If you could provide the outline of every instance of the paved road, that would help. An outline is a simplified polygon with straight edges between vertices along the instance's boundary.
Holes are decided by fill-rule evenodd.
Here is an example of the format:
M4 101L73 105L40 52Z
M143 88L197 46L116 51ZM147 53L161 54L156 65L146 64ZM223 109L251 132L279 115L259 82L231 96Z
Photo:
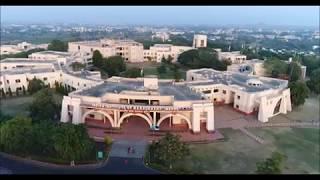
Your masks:
M80 169L52 168L42 167L23 162L9 159L0 155L0 174L160 174L160 172L145 167L141 159L135 158L110 157L107 163L103 166L99 168L91 169L84 169L86 168ZM124 161L127 160L127 163Z
M67 168L55 168L43 167L32 164L29 163L11 159L0 154L0 174L161 174L157 171L144 166L142 158L144 154L147 143L142 141L116 141L113 146L108 160L105 164L100 167L96 168L79 168L75 169ZM128 154L127 149L128 146L134 146L136 151L134 154Z

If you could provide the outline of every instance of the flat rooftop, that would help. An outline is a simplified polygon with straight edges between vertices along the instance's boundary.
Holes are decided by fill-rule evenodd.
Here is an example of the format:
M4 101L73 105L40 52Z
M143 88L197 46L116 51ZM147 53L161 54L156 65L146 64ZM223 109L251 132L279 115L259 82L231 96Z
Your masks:
M99 85L82 91L77 92L76 95L82 95L87 96L100 97L104 95L106 93L115 93L119 94L123 91L150 92L148 91L150 90L144 88L144 82L141 80L132 81L126 80L120 80L119 82L115 82L107 81L102 84ZM200 94L192 91L191 89L184 85L174 85L173 83L167 82L159 82L158 85L158 89L156 90L151 90L149 91L158 92L160 96L174 96L174 99L183 101L186 100L202 100L202 98Z
M7 58L2 60L1 59L0 63L27 63L25 64L32 63L37 63L41 64L54 63L58 61L54 60L33 60L29 58Z
M41 52L36 52L32 54L44 54L44 55L46 54L51 55L56 55L63 56L67 57L65 56L70 56L70 53L66 52L54 51L39 51Z
M17 69L5 71L2 71L0 74L1 75L13 75L24 74L28 73L33 74L42 73L55 72L55 70L51 68L19 68Z
M226 71L218 71L211 69L201 69L193 72L200 75L205 79L211 80L207 82L200 82L198 85L220 84L224 84L230 86L238 87L240 90L248 92L257 92L272 89L286 88L288 83L287 81L273 78L250 76L244 74ZM262 86L251 86L247 84L247 80L254 81L258 81L262 82ZM196 82L195 84L196 86L198 84Z

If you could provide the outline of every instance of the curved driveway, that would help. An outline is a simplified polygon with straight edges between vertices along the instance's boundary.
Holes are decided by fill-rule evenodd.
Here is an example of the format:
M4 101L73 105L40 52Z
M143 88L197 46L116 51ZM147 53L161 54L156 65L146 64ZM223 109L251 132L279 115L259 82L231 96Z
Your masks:
M160 174L160 172L151 169L146 167L143 163L141 159L135 158L130 158L110 157L107 163L101 167L95 168L79 168L75 169L69 168L53 168L37 166L29 163L17 160L13 160L10 158L0 155L0 174L58 174ZM127 163L124 161L127 160Z

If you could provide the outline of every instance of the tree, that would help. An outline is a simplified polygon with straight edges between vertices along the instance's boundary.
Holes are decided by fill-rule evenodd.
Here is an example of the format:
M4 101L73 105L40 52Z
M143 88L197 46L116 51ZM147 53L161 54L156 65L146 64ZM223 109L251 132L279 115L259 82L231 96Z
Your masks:
M64 124L60 124L59 129L58 127L57 132L54 137L54 148L57 153L58 156L65 160L73 161L72 160L78 161L81 160L86 160L90 159L91 155L96 153L95 152L95 145L92 139L90 138L84 125L77 125L66 123L62 123Z
M19 91L17 87L16 91L15 95L16 93L16 96L19 96Z
M105 136L104 138L104 142L107 147L110 147L112 143L112 138L108 136Z
M174 78L176 82L179 82L181 78L181 74L180 73L177 65L176 64L173 66Z
M171 169L173 163L178 160L181 160L185 158L189 153L189 149L187 145L185 143L181 142L179 136L168 133L166 135L157 142L153 142L149 147L150 155L151 155L150 160L151 158L153 163L154 162L158 163L162 165L169 165Z
M280 74L287 74L288 70L288 64L283 61L280 60L276 58L271 58L273 59L269 59L265 61L264 62L264 67L266 71L266 73L270 75L274 78L278 78Z
M28 86L28 90L30 94L33 94L44 88L45 88L45 86L44 82L39 79L33 78L33 79L29 81Z
M320 68L319 68L315 70L311 73L310 80L307 81L307 85L311 91L315 92L316 94L320 94Z
M79 71L84 68L85 68L85 65L81 63L77 62L73 62L71 65L71 66L74 72L75 71Z
M227 66L222 62L218 60L218 57L216 52L211 49L207 48L200 48L198 49L194 49L187 51L184 52L179 55L178 60L179 63L185 66L193 69L198 68L212 68L214 69L223 71L227 69Z
M282 166L283 162L286 158L286 156L278 152L273 152L271 158L267 158L265 161L261 162L259 162L256 164L257 168L256 172L259 174L281 174L282 170Z
M295 82L290 82L289 85L291 97L291 101L294 106L304 105L305 100L308 96L309 92L309 90L305 83L303 82L297 81Z
M109 77L113 76L117 76L122 72L126 70L126 65L122 57L120 56L112 56L104 60L103 61L102 69L108 73Z
M101 53L99 52L101 51L95 50L93 53L92 59L93 63L93 65L100 68L102 66L103 62L103 57Z
M5 93L3 88L1 88L1 97L6 98L6 93Z
M292 81L296 81L300 79L301 75L301 69L297 62L291 62L288 67L288 71L287 73L289 76L289 80Z
M9 152L15 153L26 154L32 149L33 141L32 134L32 121L30 118L18 116L14 118L3 123L0 128L0 146L4 151Z
M166 73L166 66L163 64L161 64L158 68L157 66L157 70L159 74L162 74Z
M24 84L22 88L23 90L23 95L26 95L26 90Z
M130 68L132 69L127 69L129 70L125 71L124 75L125 77L134 78L141 77L142 76L141 73L141 69L139 68Z
M33 145L32 148L32 154L42 155L46 156L53 156L56 154L54 150L54 138L53 138L56 133L57 128L55 124L52 122L48 120L44 120L36 123L33 123L32 132Z
M68 51L68 44L65 42L58 40L52 40L50 44L49 42L48 49L48 50L55 51L61 51L65 52Z
M12 91L10 87L8 88L9 96L12 97Z
M36 121L49 120L56 120L59 116L60 112L59 105L55 102L52 91L51 90L46 88L47 89L43 89L35 94L34 93L33 99L29 107L30 113L30 117L32 117L32 119Z

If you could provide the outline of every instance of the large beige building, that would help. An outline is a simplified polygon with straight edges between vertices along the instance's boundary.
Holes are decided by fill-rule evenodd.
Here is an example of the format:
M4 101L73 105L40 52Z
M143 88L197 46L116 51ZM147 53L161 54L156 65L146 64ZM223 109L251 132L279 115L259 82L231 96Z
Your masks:
M187 82L190 82L189 87L196 92L203 93L206 98L211 100L217 104L231 104L235 110L242 112L245 114L257 114L259 122L268 122L269 118L281 113L285 114L291 110L290 89L287 88L288 84L288 81L279 79L245 75L247 74L225 71L218 71L211 69L200 69L198 70L189 70L187 73Z
M144 60L147 61L155 61L159 63L160 63L163 57L167 59L170 55L173 59L173 62L176 62L179 55L184 52L189 50L193 49L192 47L184 46L176 46L169 44L155 44L155 45L150 47L150 49L147 49L143 50Z
M15 45L1 45L0 48L0 54L2 55L15 54L37 48L47 49L48 45L49 44L37 44L39 45L31 44L26 42L22 42Z
M153 77L149 77L133 79L116 77L112 77L106 81L98 84L94 87L86 88L75 91L69 94L69 96L64 96L62 105L61 118L61 122L71 122L75 124L85 123L93 119L110 124L110 128L120 128L125 120L131 117L138 117L147 123L150 129L156 125L161 129L164 121L171 121L172 125L181 125L186 127L194 133L199 133L202 127L209 132L214 131L214 109L213 104L210 100L206 100L202 98L201 94L191 91L190 88L183 83L176 83L171 80L159 80ZM206 125L201 127L202 124Z
M144 61L143 54L143 45L140 43L136 42L132 40L116 40L106 39L102 39L99 41L93 41L73 42L69 42L69 47L68 52L73 53L80 53L84 55L92 55L95 50L99 50L103 57L117 56L116 55L123 57L124 60L130 62L142 62Z

